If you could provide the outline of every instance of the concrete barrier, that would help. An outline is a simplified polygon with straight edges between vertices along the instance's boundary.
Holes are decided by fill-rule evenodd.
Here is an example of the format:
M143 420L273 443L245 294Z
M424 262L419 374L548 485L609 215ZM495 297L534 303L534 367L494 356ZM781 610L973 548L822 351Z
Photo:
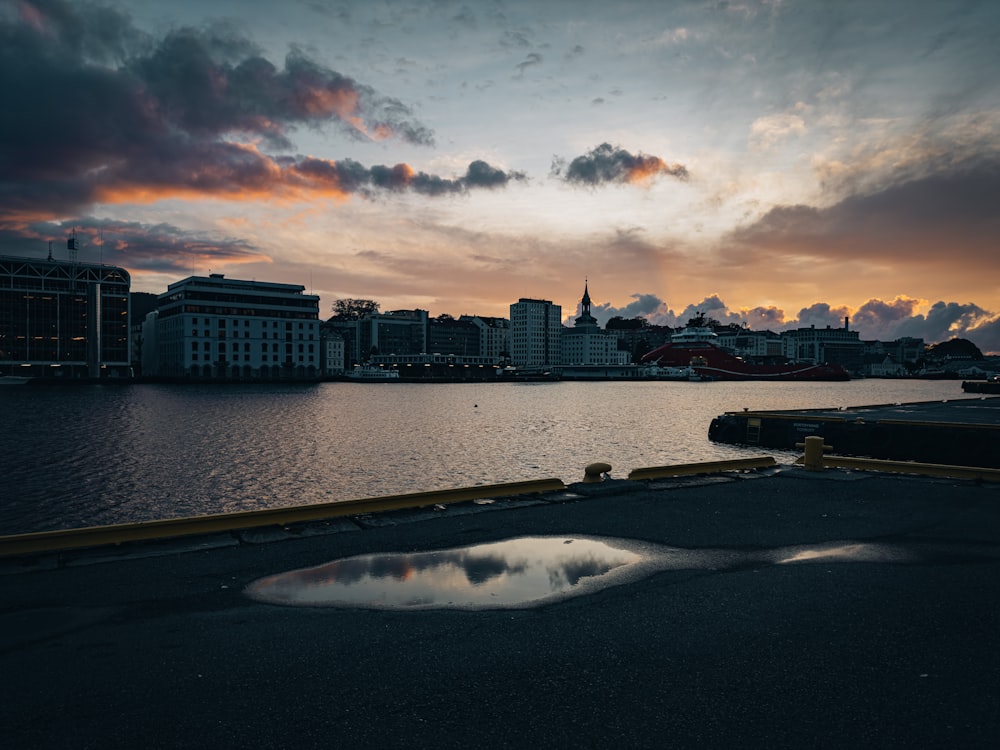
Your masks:
M318 521L332 518L461 502L478 499L566 490L566 485L559 478L544 479L460 488L309 505L277 508L113 525L0 536L0 557L40 553L118 544L129 542L237 531L252 528Z
M761 456L750 458L653 467L639 468L632 470L628 476L628 480L644 480L679 476L732 471L738 471L772 467L777 465L775 459L769 456Z

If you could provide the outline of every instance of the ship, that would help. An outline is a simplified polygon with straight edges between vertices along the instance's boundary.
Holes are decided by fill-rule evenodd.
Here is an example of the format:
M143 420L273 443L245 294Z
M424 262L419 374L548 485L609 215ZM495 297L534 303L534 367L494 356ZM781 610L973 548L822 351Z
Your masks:
M752 381L845 381L850 379L850 374L841 365L785 362L779 363L751 363L726 351L713 342L718 336L709 326L690 325L671 337L671 341L645 354L640 361L664 367L688 367L703 380Z
M398 370L385 369L370 365L356 366L344 376L349 380L353 381L374 382L400 382L400 375Z

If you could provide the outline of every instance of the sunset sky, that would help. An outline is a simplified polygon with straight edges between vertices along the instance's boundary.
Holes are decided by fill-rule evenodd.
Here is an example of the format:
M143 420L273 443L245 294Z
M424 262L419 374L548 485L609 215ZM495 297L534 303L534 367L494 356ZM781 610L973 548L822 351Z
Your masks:
M0 0L0 254L40 257L66 258L66 237L76 228L81 260L121 265L131 272L134 291L158 292L192 273L295 283L320 296L324 319L338 297L374 298L386 310L416 307L439 313L506 316L519 297L550 299L573 317L587 278L598 320L621 314L676 326L697 311L757 329L841 325L846 314L863 338L923 337L929 344L959 335L1000 354L1000 2L932 0L793 0L671 1L505 0L501 1L127 0L112 3Z

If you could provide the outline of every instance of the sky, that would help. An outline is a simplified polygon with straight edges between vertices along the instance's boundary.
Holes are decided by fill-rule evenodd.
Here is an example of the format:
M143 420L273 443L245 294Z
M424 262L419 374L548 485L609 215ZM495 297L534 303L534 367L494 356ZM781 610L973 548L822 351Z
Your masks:
M679 325L698 312L760 330L851 325L865 340L917 336L929 343L967 337L987 353L1000 351L1000 4L992 0L729 0L496 0L284 0L74 2L67 0L0 0L0 195L0 255L67 257L66 239L75 231L81 260L119 265L130 271L133 291L157 292L190 275L222 273L231 278L300 284L321 298L321 318L342 298L376 299L382 308L509 317L509 305L523 297L552 300L571 322L587 283L597 319L642 316L656 324Z

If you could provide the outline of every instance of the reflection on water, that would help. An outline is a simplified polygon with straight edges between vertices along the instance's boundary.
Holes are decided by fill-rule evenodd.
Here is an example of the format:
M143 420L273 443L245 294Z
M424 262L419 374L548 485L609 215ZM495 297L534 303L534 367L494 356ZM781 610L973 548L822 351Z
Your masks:
M639 553L610 542L590 538L524 537L504 541L439 551L366 555L348 558L319 566L260 579L249 586L246 592L253 598L269 603L305 606L342 606L408 609L443 608L498 608L536 604L580 592L602 588L624 580L622 569L635 565L643 558Z
M873 562L904 561L908 555L896 547L863 543L853 543L849 544L835 544L807 547L784 548L789 554L773 561L778 564L783 564L805 562L823 562L848 561L861 562L866 561Z
M898 545L843 542L748 551L717 549L688 550L624 539L602 539L582 537L522 537L502 541L440 551L376 554L346 558L323 565L260 578L248 586L245 593L257 601L279 605L403 609L486 609L531 607L620 585L664 570L728 570L754 565L824 562L908 562L914 555Z
M709 442L707 434L711 420L725 410L819 408L961 397L960 384L953 381L868 380L837 383L558 382L533 385L482 383L454 384L185 385L69 386L62 388L0 388L0 453L4 461L4 482L0 497L0 534L6 534L240 511L552 477L578 482L586 465L600 460L612 464L612 478L623 478L633 468L761 455L758 449Z

